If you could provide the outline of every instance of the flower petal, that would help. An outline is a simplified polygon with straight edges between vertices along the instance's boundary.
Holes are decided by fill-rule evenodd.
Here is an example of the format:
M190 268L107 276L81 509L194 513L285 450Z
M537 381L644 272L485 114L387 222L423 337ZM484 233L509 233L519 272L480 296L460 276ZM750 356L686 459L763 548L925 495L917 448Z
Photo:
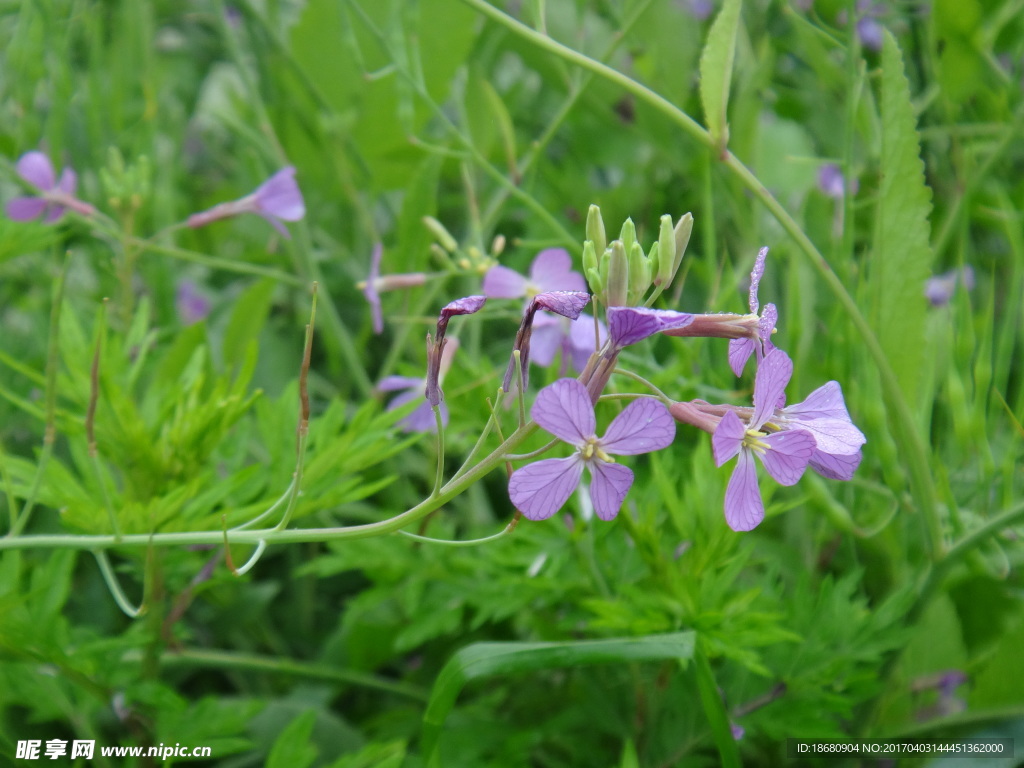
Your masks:
M748 531L760 524L764 517L764 508L758 484L755 465L748 449L740 453L738 460L727 487L725 497L725 515L728 525L735 531Z
M443 317L449 318L454 315L459 315L472 314L480 310L486 302L487 297L478 295L473 295L454 300L443 307L440 314Z
M731 339L728 348L728 358L730 366L737 377L741 376L747 361L754 351L755 342L751 338Z
M44 222L49 223L53 223L59 220L63 215L66 209L64 205L52 205L48 210L44 218Z
M759 364L756 376L753 397L754 411L749 424L750 429L757 430L770 419L792 375L793 364L790 358L783 350L776 348L767 354Z
M830 381L815 390L802 402L788 406L782 411L786 416L798 418L802 421L821 419L839 419L850 421L850 417L846 407L841 387L837 381Z
M657 310L640 307L627 307L615 306L607 308L607 317L609 325L609 333L615 347L620 349L640 341L656 333L689 325L693 320L693 315L667 310Z
M574 291L550 291L535 295L533 302L537 309L543 309L573 320L577 319L582 311L590 300L590 295L584 292Z
M413 389L425 387L425 380L420 378L392 375L384 378L376 385L376 389L381 392L393 391L405 389Z
M278 217L258 211L255 211L258 215L274 227L283 238L290 240L291 236L289 231Z
M565 442L579 446L595 435L596 421L593 405L585 387L575 379L563 378L542 389L538 394L531 409L531 417L544 429Z
M515 471L509 481L509 496L514 506L529 520L543 520L549 518L563 506L578 485L582 474L583 463L577 455L560 459L546 459L530 464Z
M607 329L603 322L599 320L597 324L597 338L595 339L595 325L593 316L581 314L579 318L570 324L569 335L569 344L571 349L573 366L578 371L583 371L591 355L601 347L607 338Z
M675 436L675 422L667 408L661 401L648 397L644 397L633 401L619 414L613 420L599 443L607 453L617 455L635 455L662 449L671 444Z
M559 248L541 250L531 264L529 281L535 289L541 292L554 291L574 291L587 292L587 286L582 274L572 270L572 258L566 250Z
M728 411L718 424L712 437L712 443L713 453L717 466L721 466L736 455L741 449L746 432L746 428L734 411Z
M305 211L304 200L295 179L296 169L292 166L287 166L273 175L258 188L255 193L257 207L260 212L285 221L297 221L303 218Z
M770 340L777 323L778 315L777 308L772 302L765 306L758 323L758 334L763 343L764 348L763 351L766 354L771 351L774 347Z
M759 307L758 292L759 288L759 284L765 269L765 263L769 250L766 246L759 250L758 255L755 260L755 264L752 272L748 298L748 305L752 314L757 314Z
M828 454L841 455L851 455L857 453L866 440L862 432L848 420L836 419L814 419L812 420L798 420L794 422L791 428L809 431L814 437L818 449Z
M863 457L860 451L850 455L836 455L826 453L820 450L815 450L812 455L808 465L821 476L829 479L846 481L851 480Z
M20 197L10 200L6 205L6 211L9 218L16 221L28 221L36 218L40 216L46 208L48 203L45 199L37 197Z
M71 167L66 167L62 172L59 180L57 186L59 190L71 196L74 196L77 184L77 176L75 171Z
M505 266L497 265L488 270L484 277L482 290L486 296L494 298L517 298L527 295L528 279L515 271Z
M537 317L534 322L530 342L530 354L529 361L542 367L546 367L552 364L557 352L561 347L566 334L565 321L545 314Z
M788 430L766 436L761 440L768 445L770 449L756 452L769 474L782 485L790 486L796 483L803 474L815 449L814 436L803 430Z
M424 397L422 403L407 416L399 422L400 429L407 432L414 432L433 433L437 431L437 422L431 405ZM449 415L446 403L442 402L438 406L441 418L442 426L447 426Z
M599 519L609 521L616 517L624 499L634 481L633 472L628 468L620 464L596 460L587 463L591 473L590 495L594 510Z
M380 269L382 258L382 245L378 241L374 246L371 256L370 271L363 292L364 296L371 308L373 329L375 334L381 334L384 329L382 308L377 287L377 281L380 275Z
M56 184L54 168L49 159L44 153L37 151L31 151L21 156L16 165L16 171L21 178L43 191L52 190Z

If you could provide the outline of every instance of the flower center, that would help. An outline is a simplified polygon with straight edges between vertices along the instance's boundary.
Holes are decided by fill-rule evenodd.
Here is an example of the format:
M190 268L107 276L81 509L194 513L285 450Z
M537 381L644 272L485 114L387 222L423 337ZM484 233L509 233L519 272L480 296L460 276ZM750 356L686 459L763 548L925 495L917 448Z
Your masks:
M748 429L743 439L743 446L756 452L763 453L772 447L761 439L766 436L766 432Z
M580 452L582 457L585 461L589 461L595 459L609 463L615 463L615 460L605 452L601 448L597 437L590 437L584 445L580 447Z

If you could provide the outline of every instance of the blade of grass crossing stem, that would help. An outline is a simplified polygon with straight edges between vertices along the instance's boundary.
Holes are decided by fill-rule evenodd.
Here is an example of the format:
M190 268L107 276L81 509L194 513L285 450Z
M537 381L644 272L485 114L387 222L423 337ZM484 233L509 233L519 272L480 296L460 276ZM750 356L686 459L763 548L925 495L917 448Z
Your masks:
M723 153L728 143L728 131L727 112L741 5L741 0L727 0L711 27L700 60L700 95L707 126L718 152Z
M695 632L680 632L670 634L561 643L477 643L461 649L445 665L435 681L424 717L422 733L422 754L425 765L437 765L436 749L446 719L452 710L459 694L468 683L497 676L512 675L542 670L596 664L616 664L673 659L682 661L694 658Z

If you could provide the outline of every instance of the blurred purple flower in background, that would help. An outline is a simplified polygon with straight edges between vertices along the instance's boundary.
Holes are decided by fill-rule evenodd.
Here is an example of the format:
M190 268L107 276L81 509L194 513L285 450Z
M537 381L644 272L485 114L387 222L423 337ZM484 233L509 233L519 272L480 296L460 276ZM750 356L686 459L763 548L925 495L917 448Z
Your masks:
M186 279L178 283L176 294L176 308L180 321L185 325L191 325L203 320L210 314L210 302L198 289L195 283Z
M607 327L599 319L596 324L597 334L595 338L595 321L592 316L584 313L574 320L570 320L546 314L541 315L535 319L533 326L531 362L546 367L552 364L558 351L562 352L562 373L566 373L567 365L570 361L577 373L583 371L591 355L603 345L608 336Z
M361 282L356 285L363 293L371 308L374 333L379 335L383 332L384 326L383 309L378 295L382 292L421 285L426 282L426 273L409 273L385 275L380 274L383 251L381 243L375 243L371 257L370 272L366 281Z
M603 520L611 520L616 516L634 479L632 471L614 461L611 455L636 455L661 449L671 444L675 434L675 423L664 404L652 398L641 398L634 401L613 419L602 438L596 436L597 423L593 405L586 388L578 380L565 378L557 381L540 391L531 409L531 416L543 429L578 449L571 457L538 461L514 471L509 482L509 496L516 508L529 520L546 520L560 509L580 483L584 466L591 472L590 496L597 516Z
M698 21L703 21L710 17L714 10L715 4L713 0L681 0L678 4L690 15Z
M734 411L726 412L711 438L716 465L720 467L729 460L738 456L737 464L728 484L725 497L725 514L728 525L735 531L750 531L765 518L754 462L754 455L760 460L770 475L782 485L794 485L802 476L815 449L815 438L811 433L801 429L781 431L769 434L761 431L761 427L770 420L792 374L792 360L780 349L774 349L765 355L757 371L753 398L754 409L748 424L744 425Z
M46 223L56 222L68 207L83 215L91 215L96 212L94 207L76 198L75 193L78 178L71 167L65 167L58 180L52 164L46 155L38 151L31 151L21 156L16 165L16 171L21 178L38 189L41 195L15 198L6 203L6 212L11 219L17 221L27 221L43 216Z
M951 270L940 275L934 276L927 280L925 286L925 296L933 307L944 306L950 302L955 291L957 284L962 284L965 290L969 291L973 290L975 283L974 270L969 264L961 268Z
M828 163L821 166L818 172L818 188L828 197L839 200L843 198L847 191L855 195L858 189L858 184L856 178L847 183L841 169L835 163Z
M407 432L436 432L436 421L431 404L426 398L425 393L427 379L394 375L386 377L378 383L376 389L381 392L401 392L388 403L386 410L391 411L422 398L422 403L398 423L399 428ZM453 357L459 346L457 338L446 339L440 358L438 373L438 390L451 366ZM443 400L438 403L442 426L446 426L449 419L449 411Z
M253 213L263 218L269 223L286 239L290 239L290 234L282 222L293 222L302 219L305 214L304 200L295 179L295 167L287 166L276 173L263 183L251 194L238 200L219 204L206 211L191 215L187 221L189 227L196 228L206 225L214 221L246 213Z
M537 254L531 265L528 278L508 267L497 265L488 270L483 281L483 293L490 298L510 298L531 297L536 294L553 291L587 291L587 285L581 273L572 270L572 259L568 252L563 249L545 249Z

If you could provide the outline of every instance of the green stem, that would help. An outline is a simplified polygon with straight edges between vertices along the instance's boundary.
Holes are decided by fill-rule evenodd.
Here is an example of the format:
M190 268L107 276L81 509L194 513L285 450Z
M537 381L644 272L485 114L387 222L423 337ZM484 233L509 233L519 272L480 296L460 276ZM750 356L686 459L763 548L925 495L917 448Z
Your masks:
M440 409L438 405L434 405L432 409L434 413L437 433L437 441L436 445L437 455L437 461L435 483L431 494L431 498L435 497L439 494L443 481L444 470L445 448L444 426Z
M471 540L463 540L461 541L440 539L418 535L405 531L398 531L399 534L408 538L421 542L452 547L467 547L476 546L497 540L512 532L516 526L514 522L509 524L499 532L490 536Z
M130 618L136 618L142 614L144 610L143 604L137 607L132 604L123 590L111 565L106 550L94 550L93 554L99 566L102 576L119 608Z

